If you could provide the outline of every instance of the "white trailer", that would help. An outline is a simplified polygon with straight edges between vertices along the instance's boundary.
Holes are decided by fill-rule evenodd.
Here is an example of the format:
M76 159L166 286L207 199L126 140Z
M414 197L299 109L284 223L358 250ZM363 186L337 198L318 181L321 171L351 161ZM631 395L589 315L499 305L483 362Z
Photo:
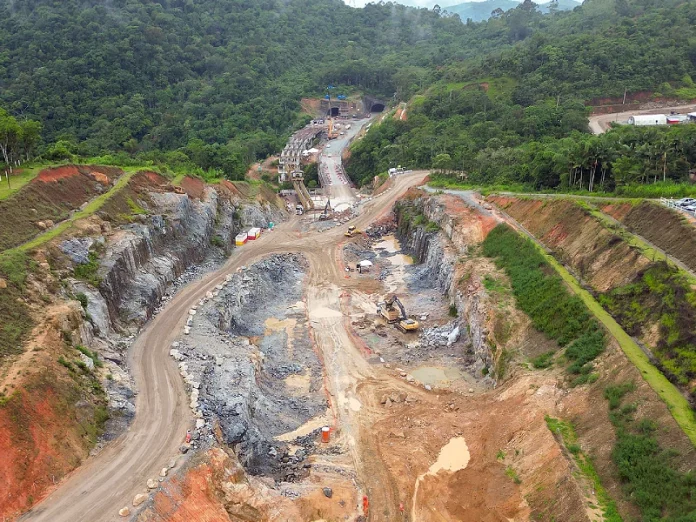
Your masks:
M654 115L637 115L629 117L628 122L629 125L642 126L646 126L667 125L667 116L663 114L658 114Z

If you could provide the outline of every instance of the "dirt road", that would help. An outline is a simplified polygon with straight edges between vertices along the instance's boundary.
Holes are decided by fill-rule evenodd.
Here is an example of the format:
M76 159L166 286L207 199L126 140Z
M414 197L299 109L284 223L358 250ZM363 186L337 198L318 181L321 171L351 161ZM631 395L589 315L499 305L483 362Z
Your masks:
M635 109L630 111L593 116L589 118L589 126L593 134L601 134L607 131L611 122L625 122L631 116L638 114L668 114L672 111L685 112L691 112L696 110L696 105L685 105L646 110Z
M121 520L117 513L121 507L130 506L135 494L146 492L146 479L157 477L160 470L178 453L187 428L192 427L193 418L188 405L189 401L177 366L168 354L171 344L182 330L189 310L208 291L222 282L227 274L266 255L284 252L302 252L310 259L312 274L309 293L315 319L327 322L326 339L320 339L318 345L330 356L352 349L326 369L334 383L332 392L347 396L348 412L339 408L339 413L350 414L355 404L355 383L345 379L347 375L358 376L367 370L359 364L359 355L338 318L341 314L335 307L339 286L347 282L337 263L336 249L344 231L339 227L327 232L303 234L297 229L297 221L293 220L236 251L221 269L183 288L148 325L131 348L129 360L138 392L135 419L128 431L72 474L61 486L21 519L27 521L68 522L89 522ZM397 199L410 187L421 183L428 173L417 172L397 178L391 190L366 203L361 214L351 222L362 229L389 210ZM332 306L338 314L320 312Z

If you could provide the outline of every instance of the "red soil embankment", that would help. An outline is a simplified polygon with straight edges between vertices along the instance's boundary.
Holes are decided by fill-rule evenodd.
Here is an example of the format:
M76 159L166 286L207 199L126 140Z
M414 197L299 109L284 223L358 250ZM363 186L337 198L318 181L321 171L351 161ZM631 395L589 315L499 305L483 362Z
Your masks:
M596 290L601 292L633 282L639 272L650 264L650 260L613 233L587 211L571 200L547 200L492 196L489 199L503 209L577 272L586 281Z
M191 198L200 199L202 198L205 192L206 185L205 182L200 179L189 176L185 176L182 180L180 186Z
M65 372L55 364L47 363L40 372L31 374L0 407L0 519L11 519L19 513L25 511L46 495L48 491L87 457L90 444L87 426L93 425L93 410L87 394L82 401L79 384L61 375ZM78 400L83 406L77 407Z
M184 473L183 477L176 477L164 483L162 489L154 496L154 504L138 516L137 522L222 522L243 520L249 522L279 522L289 520L306 520L311 519L302 516L290 500L249 479L238 461L221 449L215 448L195 457L197 461Z
M692 270L696 271L696 226L681 213L656 203L644 201L637 205L633 205L629 203L604 205L601 210L619 220L632 232L636 233L684 263Z
M0 201L0 223L4 224L0 230L0 251L15 247L33 238L44 230L50 221L56 223L67 218L71 211L78 209L85 203L109 189L113 182L122 174L121 170L105 167L77 166L65 166L42 171L37 177L8 199Z

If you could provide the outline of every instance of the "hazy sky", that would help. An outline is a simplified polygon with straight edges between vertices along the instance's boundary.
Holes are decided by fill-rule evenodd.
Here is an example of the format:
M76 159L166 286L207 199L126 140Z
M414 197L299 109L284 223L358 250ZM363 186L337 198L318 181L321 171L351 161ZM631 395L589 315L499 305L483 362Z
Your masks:
M465 1L484 1L482 0L446 0L439 2L435 0L396 0L398 3L406 5L414 6L427 7L431 7L436 4L443 6L451 5L455 5L461 3ZM344 0L345 3L349 5L354 5L357 7L363 7L372 0Z

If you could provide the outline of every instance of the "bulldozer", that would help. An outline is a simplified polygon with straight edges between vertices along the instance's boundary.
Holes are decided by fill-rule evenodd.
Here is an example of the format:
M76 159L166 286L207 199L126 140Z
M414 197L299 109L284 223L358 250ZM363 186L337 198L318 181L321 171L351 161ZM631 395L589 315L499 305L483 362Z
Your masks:
M345 237L352 237L355 235L363 233L354 226L349 226L347 231L344 234Z
M390 324L394 324L396 328L405 333L418 331L420 325L416 320L408 318L404 307L397 295L391 295L384 301L379 303L377 309L377 313L382 317Z

